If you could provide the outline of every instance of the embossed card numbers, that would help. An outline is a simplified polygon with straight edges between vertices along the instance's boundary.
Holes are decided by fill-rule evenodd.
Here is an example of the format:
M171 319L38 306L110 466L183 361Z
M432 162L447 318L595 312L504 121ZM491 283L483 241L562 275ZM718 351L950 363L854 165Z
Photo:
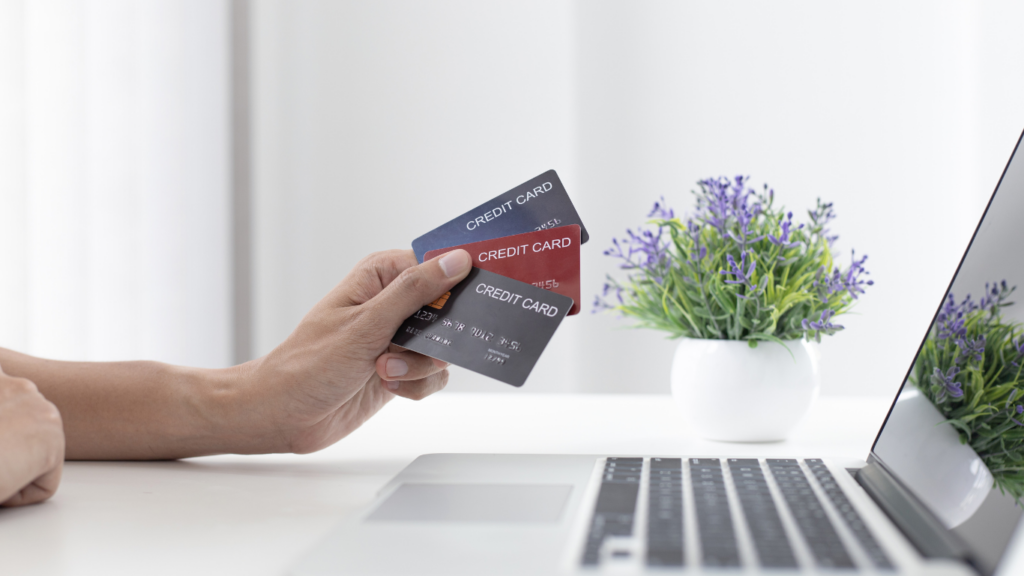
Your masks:
M468 277L453 288L447 296L423 307L404 322L391 341L395 344L431 357L440 359L517 387L522 386L559 325L573 304L572 299L553 292L474 267Z
M471 254L474 266L467 279L408 318L393 338L392 343L516 386L522 386L564 317L580 311L580 245L588 241L588 233L555 171L551 169L413 240L412 246L419 263L455 249L465 249Z

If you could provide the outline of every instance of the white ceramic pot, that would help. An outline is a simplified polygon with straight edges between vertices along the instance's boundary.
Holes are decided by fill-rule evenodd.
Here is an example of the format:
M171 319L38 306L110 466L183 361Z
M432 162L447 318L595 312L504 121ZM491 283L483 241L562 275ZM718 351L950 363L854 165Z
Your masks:
M933 404L915 388L907 384L893 407L883 435L879 438L874 450L884 463L907 484L922 501L950 528L958 526L973 516L993 489L993 477L977 453L968 445L962 444L958 433Z
M750 348L747 341L682 339L677 347L671 371L671 387L674 400L688 422L701 437L714 440L738 442L762 442L783 440L806 415L817 396L820 388L819 353L815 342L787 341L788 350L778 343L760 341L756 348Z

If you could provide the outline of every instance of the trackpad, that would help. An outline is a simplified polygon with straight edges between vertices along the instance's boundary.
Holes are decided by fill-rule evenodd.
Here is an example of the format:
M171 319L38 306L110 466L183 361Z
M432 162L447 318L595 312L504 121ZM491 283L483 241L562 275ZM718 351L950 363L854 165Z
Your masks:
M368 517L367 521L414 521L447 522L554 523L560 519L572 489L570 485L457 484L403 484Z

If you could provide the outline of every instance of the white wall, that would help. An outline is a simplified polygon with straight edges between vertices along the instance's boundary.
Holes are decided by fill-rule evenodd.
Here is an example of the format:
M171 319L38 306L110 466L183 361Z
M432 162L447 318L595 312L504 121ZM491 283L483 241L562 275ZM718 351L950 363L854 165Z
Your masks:
M664 193L679 209L687 207L694 180L710 175L744 173L773 184L782 202L802 213L819 196L836 203L840 249L867 253L875 284L853 315L842 319L848 329L823 345L827 394L888 394L897 388L1024 122L1020 104L1024 39L1018 32L1024 11L1008 2L980 5L952 2L828 4L815 3L527 2L501 4L468 2L266 2L256 3L255 30L256 342L263 353L289 333L305 311L369 251L405 246L420 233L550 167L557 168L592 235L583 255L585 305L613 265L599 254L614 236L642 221L652 200ZM526 386L531 391L665 392L673 343L654 332L626 330L617 318L586 313L567 319ZM468 372L457 370L450 389L509 391Z
M0 343L17 347L27 344L27 270L28 260L25 192L26 166L26 126L25 121L26 103L24 2L0 2L0 271Z
M693 181L706 175L744 173L774 186L780 200L800 213L819 196L836 203L839 247L847 263L851 247L869 255L868 264L876 283L853 314L840 320L848 329L823 344L824 393L892 393L897 389L1024 123L1019 97L1024 81L1020 72L1024 41L1017 32L1024 12L1008 5L983 11L968 3L839 3L796 3L706 3L580 4L578 51L587 65L579 66L578 201L597 243L629 226L659 193L684 206ZM635 379L645 390L664 385L672 343L615 330L616 320L600 317L587 332L603 335L588 342L576 358L585 382L607 391ZM586 285L596 286L607 265L593 248L585 252Z
M408 246L414 237L488 198L552 167L570 166L572 109L571 11L568 5L539 1L513 3L380 1L374 2L259 2L254 6L253 105L255 343L258 353L265 353L287 336L305 313L364 256L373 251ZM569 322L544 359L546 379L571 382L570 366L557 362L572 352L574 324ZM483 390L495 389L494 383L461 371L455 387L477 384Z
M694 179L714 174L743 172L774 185L784 203L800 210L819 196L836 201L841 248L866 252L876 283L842 333L825 344L826 393L885 393L896 387L1024 120L1021 105L1024 10L1013 3L863 3L847 6L814 3L524 2L502 4L447 0L429 3L256 0L253 12L254 309L257 351L266 352L367 252L399 246L460 212L549 168L557 168L593 235L583 254L585 305L613 266L599 254L613 236L640 222L652 200L663 193L684 209ZM151 358L197 365L224 365L231 358L228 1L10 0L0 8L0 345L60 358ZM665 391L672 344L657 333L628 330L617 318L584 313L565 322L527 385L533 391ZM482 378L457 370L452 390L511 391Z
M26 0L4 2L0 19L0 220L0 275L0 345L52 358L100 360L146 358L203 366L227 365L231 357L228 74L228 2L114 0L74 1Z

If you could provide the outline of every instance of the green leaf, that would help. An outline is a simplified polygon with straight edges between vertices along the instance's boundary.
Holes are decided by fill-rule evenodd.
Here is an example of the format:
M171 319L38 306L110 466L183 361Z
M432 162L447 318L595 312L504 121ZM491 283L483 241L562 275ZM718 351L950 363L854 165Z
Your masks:
M748 341L759 340L767 340L782 345L790 354L795 362L795 356L792 351L785 342L774 335L762 333L754 333L747 336Z

